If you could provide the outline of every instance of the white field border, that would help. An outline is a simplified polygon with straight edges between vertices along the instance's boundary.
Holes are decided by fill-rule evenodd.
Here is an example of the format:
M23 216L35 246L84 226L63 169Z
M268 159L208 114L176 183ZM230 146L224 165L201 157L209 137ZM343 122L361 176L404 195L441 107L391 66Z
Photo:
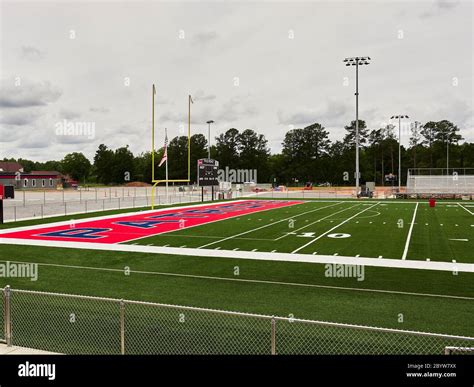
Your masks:
M413 230L414 226L419 203L417 203L415 207L411 223L407 237L404 250L402 256L402 260L405 260L407 256L411 239L411 237Z
M0 244L8 244L28 246L41 246L65 248L98 250L162 254L173 255L182 255L237 259L245 259L265 261L299 262L302 263L324 263L396 268L415 269L432 270L452 272L465 272L474 273L474 264L433 261L411 260L405 260L385 258L354 257L344 256L279 253L253 251L188 248L184 248L153 246L118 244L105 244L85 242L57 241L31 240L26 239L0 238Z

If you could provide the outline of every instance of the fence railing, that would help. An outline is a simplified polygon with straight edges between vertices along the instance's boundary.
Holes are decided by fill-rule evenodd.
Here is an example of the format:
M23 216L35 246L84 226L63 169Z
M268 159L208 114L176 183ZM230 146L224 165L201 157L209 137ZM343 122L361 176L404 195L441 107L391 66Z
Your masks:
M474 348L474 338L430 333L269 316L155 303L14 289L8 286L1 290L0 309L3 329L0 340L7 344L69 354L422 354L473 353L469 351L455 351L460 348L465 349Z
M111 197L100 199L87 199L71 201L55 202L42 202L35 204L28 204L6 205L4 208L4 218L6 222L13 222L18 220L41 219L56 216L62 216L120 209L142 208L151 206L151 197L147 196L126 196L124 197ZM167 197L163 195L156 195L154 202L156 206L172 204L183 204L200 202L203 199L201 193L193 192L185 192L187 193L172 194ZM204 201L211 201L213 196L209 193L204 193ZM238 193L234 193L233 198L242 196Z

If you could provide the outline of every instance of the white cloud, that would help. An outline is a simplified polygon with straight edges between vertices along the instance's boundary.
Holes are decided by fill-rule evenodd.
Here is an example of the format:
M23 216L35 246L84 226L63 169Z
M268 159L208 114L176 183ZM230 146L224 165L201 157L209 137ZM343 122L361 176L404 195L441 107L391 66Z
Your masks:
M62 93L60 89L54 86L48 81L36 82L26 79L21 79L18 85L15 79L4 79L0 81L2 92L0 96L0 108L21 108L43 106L58 100Z
M405 112L419 121L448 118L460 127L465 138L473 139L472 106L472 4L467 2L428 1L418 2L333 2L325 1L293 3L155 2L118 3L80 2L71 13L69 4L36 2L9 2L2 5L2 73L6 78L0 83L0 146L6 149L5 156L34 156L40 159L62 158L65 151L83 151L91 158L100 142L114 147L129 144L133 152L138 153L150 149L151 101L151 85L155 82L158 91L155 100L155 124L160 137L165 125L173 135L179 135L180 124L187 127L188 94L193 95L192 116L192 133L207 133L206 120L214 119L213 134L218 135L231 127L240 129L253 128L267 136L274 152L278 151L289 125L301 127L318 121L329 130L333 140L342 138L345 125L355 118L354 71L343 66L342 58L353 55L371 55L372 63L360 72L360 118L366 120L369 127L376 127L395 112ZM54 123L64 118L96 122L96 137L92 140L54 139ZM31 139L31 143L50 144L42 148L25 148L19 140L15 147L10 146L21 136L28 137L27 127L45 141ZM459 77L459 87L452 88L452 77ZM76 39L69 39L70 29L75 29ZM185 30L186 39L179 39L178 33ZM21 77L21 86L15 86L15 77ZM130 86L124 86L124 77L130 77ZM434 16L419 20L423 12ZM403 40L396 37L400 29L404 32ZM289 39L289 30L294 31L294 39ZM239 86L234 85L234 77L239 77Z

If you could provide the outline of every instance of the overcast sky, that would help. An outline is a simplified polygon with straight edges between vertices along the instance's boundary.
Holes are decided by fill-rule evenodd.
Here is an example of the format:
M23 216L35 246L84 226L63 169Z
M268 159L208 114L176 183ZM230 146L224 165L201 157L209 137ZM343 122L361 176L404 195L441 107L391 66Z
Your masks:
M66 153L78 151L91 158L100 143L114 148L128 144L135 154L151 149L151 87L154 82L157 88L155 125L158 131L157 147L162 145L163 129L167 126L170 138L180 134L187 125L187 97L190 93L196 102L192 106L192 133L207 133L206 120L214 119L213 136L233 127L242 130L248 127L266 135L272 152L279 152L285 131L318 122L328 129L332 140L342 139L345 125L355 118L355 67L345 67L342 61L346 56L371 56L371 65L360 68L360 118L366 120L371 130L388 124L390 115L405 114L418 121L447 119L453 121L467 140L474 141L473 114L473 6L471 1L371 1L253 2L67 2L1 2L1 32L0 157L30 158L40 161L62 158ZM58 136L58 126L65 121L94 127L94 135Z

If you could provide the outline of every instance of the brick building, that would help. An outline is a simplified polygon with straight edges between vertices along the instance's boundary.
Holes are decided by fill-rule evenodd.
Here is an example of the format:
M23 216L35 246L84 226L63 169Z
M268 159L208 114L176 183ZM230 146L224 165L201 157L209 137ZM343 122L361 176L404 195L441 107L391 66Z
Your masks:
M61 173L54 171L32 171L28 173L24 172L23 168L20 163L12 162L4 162L0 161L0 184L6 186L11 185L18 189L55 189L59 186L63 186L63 179Z

